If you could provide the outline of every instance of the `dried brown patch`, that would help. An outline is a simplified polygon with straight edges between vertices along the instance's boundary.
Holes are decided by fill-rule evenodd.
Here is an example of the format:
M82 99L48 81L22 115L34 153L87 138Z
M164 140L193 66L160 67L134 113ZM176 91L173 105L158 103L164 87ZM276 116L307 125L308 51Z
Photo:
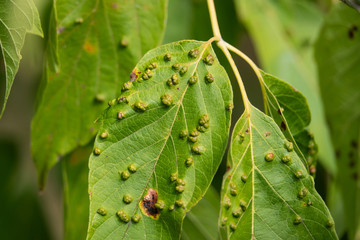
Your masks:
M151 188L149 188L146 195L144 197L140 202L139 205L140 208L143 213L144 214L154 219L158 219L158 218L160 214L159 210L155 207L155 205L158 200L158 194L156 190Z
M130 82L132 82L136 80L138 78L139 74L141 74L140 70L139 72L136 68L134 69L133 70L130 74Z

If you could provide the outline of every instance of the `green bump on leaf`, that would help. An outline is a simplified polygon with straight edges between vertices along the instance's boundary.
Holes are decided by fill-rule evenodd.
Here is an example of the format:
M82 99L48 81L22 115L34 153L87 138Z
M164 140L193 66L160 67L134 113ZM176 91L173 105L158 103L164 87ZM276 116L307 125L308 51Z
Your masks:
M185 204L183 200L176 200L175 203L177 207L183 207Z
M265 160L268 162L269 162L273 161L275 157L274 153L270 152L271 153L267 153L265 156Z
M210 43L194 41L181 41L162 46L148 52L137 64L134 72L145 72L151 62L158 62L157 70L152 70L153 74L151 81L134 81L131 90L122 93L117 99L127 97L129 104L117 104L105 110L98 121L99 129L106 129L110 137L104 142L99 136L95 140L95 145L105 149L106 154L102 154L97 157L92 156L89 161L89 190L92 194L90 201L90 217L88 239L115 238L128 234L135 239L141 239L146 235L150 239L157 239L159 235L166 239L179 239L182 222L187 212L203 197L213 178L223 157L228 141L228 132L230 128L231 112L226 111L227 104L232 103L232 93L230 81L225 71L218 61ZM121 209L131 216L140 209L142 214L142 223L147 224L145 229L142 224L121 224L96 217L95 213L100 204L105 201L108 209L115 211ZM189 85L187 76L196 76L200 79L204 79L210 66L203 63L203 59L210 54L215 58L210 71L216 80L210 88L205 81L199 81L193 85ZM204 123L204 127L209 127L205 133L201 133L197 129L201 117L205 112L211 120L211 127ZM180 73L175 73L172 67L174 63L178 64L182 67L187 66L187 71L184 77L180 77ZM164 94L170 94L173 101L169 107L163 107L160 99ZM121 199L125 194L130 194L134 199L133 203L126 205ZM160 198L167 205L161 212L154 206ZM139 102L147 103L146 111L137 111L135 105ZM185 142L190 132L198 138L196 143ZM114 117L120 111L126 112L126 118L119 121ZM198 49L199 53L197 58L188 57L191 49ZM138 168L135 174L131 174L127 167L131 164L135 164ZM128 177L126 181L119 179L118 171L125 172ZM191 152L195 154L193 163L189 166L191 161L184 162ZM165 61L164 56L168 53L172 56L170 61ZM173 212L168 210L172 204L176 205ZM144 195L148 191L147 201L144 201ZM140 199L140 203L134 204L136 199ZM150 236L147 229L151 229L152 233ZM171 79L169 87L167 80Z
M135 164L131 164L128 166L128 170L132 173L135 173L137 170L137 168Z
M125 223L128 223L130 220L128 215L125 211L121 210L120 210L116 213L117 215L120 220L121 221Z
M131 195L127 194L125 195L124 195L123 199L124 203L129 204L133 201L133 197Z
M102 207L100 207L97 211L97 213L101 215L101 216L105 216L107 213L106 209Z
M198 77L197 76L194 76L190 77L190 79L188 81L189 84L191 85L195 84L198 80Z
M95 155L100 155L101 153L101 152L100 148L96 147L93 152Z
M186 166L189 167L193 165L194 160L192 156L188 157L185 161Z
M224 177L221 195L221 208L220 219L228 218L230 222L226 226L228 239L263 239L265 235L267 239L287 239L295 234L300 239L311 239L315 236L324 236L328 239L337 239L336 233L334 229L325 228L325 224L331 217L330 213L322 199L315 189L313 179L309 174L305 174L300 180L294 177L295 171L308 172L302 161L295 151L290 152L283 146L287 138L274 120L251 105L250 104L234 127L228 155L228 162L229 168ZM276 163L274 156L288 156L292 156L292 165ZM315 208L311 207L305 207L310 197ZM239 144L239 133L245 133L243 141ZM273 160L272 164L266 161L266 157ZM272 132L266 137L263 133ZM231 201L231 207L229 207L229 197Z
M178 70L179 70L181 66L179 66L181 65L177 63L173 65L172 64L172 68L177 71Z
M132 217L132 222L137 223L141 220L141 215L137 214L134 214Z
M120 176L121 174L121 179L125 181L126 180L130 177L130 173L128 171L125 171L121 172Z
M181 131L179 135L179 137L183 139L187 137L188 135L188 131L185 129Z
M162 95L161 100L163 104L167 106L171 106L173 102L173 101L172 97L168 94L164 94L166 95Z
M163 210L165 207L166 206L164 201L162 200L158 200L158 201L155 205L156 208L160 210Z
M302 218L300 216L296 216L293 222L295 224L293 225L298 225L302 222Z
M131 83L133 82L125 82L122 87L122 91L126 91L131 89L133 84Z
M208 73L205 77L205 79L207 83L211 83L214 82L214 78L212 74L210 73Z
M189 51L189 56L192 58L197 58L200 52L199 53L199 49L193 49Z
M183 66L179 72L181 76L185 74L188 70L188 67L187 66Z
M164 60L167 61L171 61L172 57L170 53L166 53L164 56Z
M294 150L294 148L293 143L291 142L286 141L285 144L285 146L289 153L290 152Z
M140 101L139 101L134 104L134 108L138 110L139 111L146 111L147 107L148 106L144 103Z
M118 112L117 114L117 118L120 120L124 118L125 116L126 115L122 112Z
M292 160L290 156L288 155L284 155L281 159L282 162L285 163L291 163L291 159Z
M108 132L105 131L101 133L100 136L103 140L104 139L108 137Z

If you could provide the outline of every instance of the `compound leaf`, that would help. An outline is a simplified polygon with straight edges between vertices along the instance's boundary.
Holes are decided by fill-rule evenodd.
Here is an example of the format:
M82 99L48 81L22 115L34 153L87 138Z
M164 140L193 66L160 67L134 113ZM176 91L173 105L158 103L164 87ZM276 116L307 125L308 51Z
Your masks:
M287 140L272 118L267 116L251 105L249 110L244 113L235 126L232 137L228 159L230 170L225 174L222 192L221 224L226 227L229 239L337 239L334 227L334 223L325 204L315 189L313 177L309 175L303 163L293 148L293 143Z
M90 196L90 220L88 234L88 239L106 238L111 239L178 239L181 231L182 221L185 215L204 195L221 161L227 143L232 105L232 92L229 79L225 71L218 61L209 42L181 41L162 46L149 52L142 58L133 71L133 79L122 86L124 92L118 99L111 102L111 106L104 113L100 120L100 130L95 142L94 154L90 158L89 192Z
M344 206L345 221L349 239L354 239L356 230L359 225L360 205L360 106L360 80L359 82L360 72L359 66L360 56L357 54L360 50L360 17L359 13L343 4L337 4L332 10L326 20L319 36L316 46L316 57L318 65L322 96L324 100L327 119L331 130L333 144L336 150L338 168L341 173L336 180L339 189L341 189Z
M71 0L59 0L54 3L54 9L51 17L47 64L45 74L41 88L42 96L39 102L35 116L32 123L32 151L39 174L39 187L44 187L48 170L60 159L78 146L84 146L95 136L96 130L93 123L97 116L105 107L106 101L115 97L121 92L119 86L129 79L129 73L141 56L160 42L163 34L167 0L155 0L150 3L146 0L127 1L123 0L108 0L84 1L80 4Z
M4 81L6 81L5 88L5 93L0 112L0 119L3 113L16 74L18 70L21 57L20 52L24 44L25 37L26 33L31 33L36 35L43 36L38 12L33 0L15 0L11 1L0 1L0 46L2 59L0 60L4 62L5 72L5 77Z

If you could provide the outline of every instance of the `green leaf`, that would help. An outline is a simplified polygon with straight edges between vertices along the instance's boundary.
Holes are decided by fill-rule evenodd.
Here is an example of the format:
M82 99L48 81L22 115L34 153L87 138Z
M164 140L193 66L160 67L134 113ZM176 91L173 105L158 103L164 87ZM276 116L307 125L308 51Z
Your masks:
M73 150L78 146L84 146L92 139L96 132L93 122L101 111L105 108L106 101L120 95L121 84L128 80L130 72L140 58L150 49L154 47L161 41L164 28L167 0L157 0L150 3L145 0L128 1L120 0L85 1L80 4L71 0L57 0L55 4L50 25L52 35L49 36L47 64L44 79L42 94L32 125L32 151L39 174L39 187L44 187L48 171L59 159ZM53 31L56 27L57 32Z
M220 200L219 195L215 188L211 185L205 195L203 199L200 200L198 204L187 213L185 218L183 224L181 235L181 239L186 240L186 239L193 240L191 239L202 240L210 240L221 239L218 227L219 210L220 210L219 206Z
M338 157L337 164L340 173L336 181L342 191L345 213L346 223L349 239L354 239L356 229L359 225L360 205L360 126L360 93L359 95L360 84L359 80L360 74L359 64L360 56L357 54L360 50L360 16L358 12L342 4L335 6L327 18L319 36L316 46L316 57L318 65L322 94L324 101L327 118L331 130L333 143Z
M125 90L118 100L114 100L111 107L106 110L100 120L101 124L100 132L95 141L94 153L90 158L89 190L90 194L90 223L88 233L88 239L108 238L155 239L179 239L182 222L185 215L204 195L221 161L227 144L232 105L232 92L229 79L225 71L218 61L209 42L181 41L162 46L149 52L142 58L133 71L139 73L136 78L124 84L123 89ZM138 223L133 218L141 217Z
M64 158L62 162L63 183L64 193L64 240L72 240L85 239L86 237L89 213L88 177L88 159L93 147L88 145L88 146L76 149L75 151Z
M324 202L315 190L313 177L308 174L307 170L299 157L294 150L291 142L287 140L272 118L267 116L251 105L249 110L244 113L235 126L232 137L228 161L230 165L230 169L224 177L222 196L221 222L228 232L229 239L289 239L289 235L296 239L337 239L332 218Z
M282 131L286 138L296 143L295 150L306 167L309 168L311 174L315 174L318 149L317 145L315 142L313 134L308 131L307 128L311 120L311 113L306 98L297 90L287 83L271 75L261 71L262 76L264 81L263 85L265 97L265 110L267 115L271 116L278 126Z
M26 33L31 33L36 35L43 36L38 12L33 0L20 0L6 1L0 1L0 46L2 59L0 60L4 62L5 70L5 77L4 81L6 81L5 88L5 93L0 112L0 119L5 109L5 108L15 76L18 70L21 57L20 52L24 44L25 37Z
M297 89L302 92L308 101L313 118L309 128L313 133L319 145L319 159L328 171L335 175L336 173L336 161L325 119L324 111L317 79L317 74L315 64L313 57L313 43L321 26L322 18L322 13L317 7L314 2L306 0L302 1L276 0L254 0L250 1L242 0L236 0L237 9L241 19L245 24L254 42L261 64L265 70L285 80Z

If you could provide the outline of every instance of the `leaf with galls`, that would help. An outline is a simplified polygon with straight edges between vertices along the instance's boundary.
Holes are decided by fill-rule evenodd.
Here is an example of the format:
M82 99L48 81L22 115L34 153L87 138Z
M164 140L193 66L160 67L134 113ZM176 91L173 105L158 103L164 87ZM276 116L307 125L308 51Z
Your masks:
M273 119L269 117L251 105L238 121L234 129L228 156L229 171L225 175L222 190L222 204L220 220L222 226L226 228L229 239L289 239L289 236L296 236L296 239L337 239L334 227L327 227L329 222L333 222L330 213L321 197L315 190L313 178L308 172L296 151L292 151L291 145ZM271 135L263 135L267 132L271 132ZM310 201L311 205L306 204Z
M186 213L203 197L213 178L221 161L227 144L231 113L225 109L232 100L232 92L229 78L217 59L210 42L188 41L182 41L161 46L148 52L135 67L136 72L142 72L137 79L131 82L132 87L122 93L119 99L128 99L110 106L99 120L100 130L95 142L95 148L101 149L98 155L92 154L90 161L89 190L92 194L90 202L90 218L88 239L119 239L131 237L133 239L159 239L159 235L164 239L179 239L183 219ZM107 216L99 215L96 211L101 207L107 210ZM117 116L120 111L126 116L119 121ZM210 84L206 77L210 74L214 81ZM106 139L100 135L105 132L109 134ZM151 68L151 78L146 70ZM139 218L133 216L141 216L141 221L135 224ZM136 166L136 171L132 171L132 165Z

